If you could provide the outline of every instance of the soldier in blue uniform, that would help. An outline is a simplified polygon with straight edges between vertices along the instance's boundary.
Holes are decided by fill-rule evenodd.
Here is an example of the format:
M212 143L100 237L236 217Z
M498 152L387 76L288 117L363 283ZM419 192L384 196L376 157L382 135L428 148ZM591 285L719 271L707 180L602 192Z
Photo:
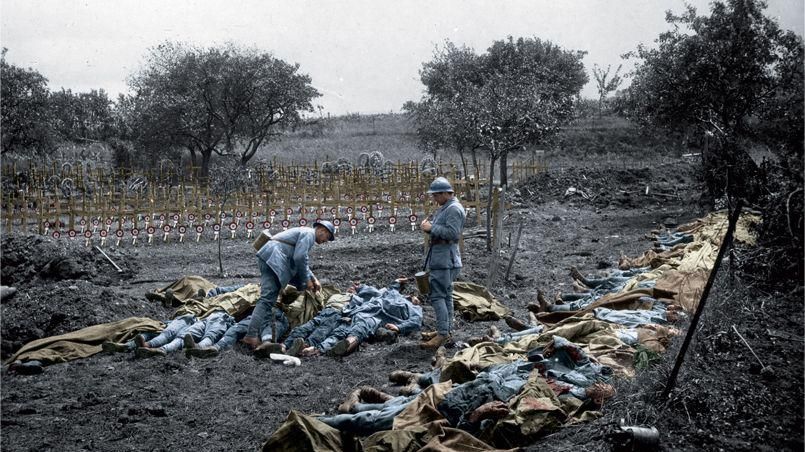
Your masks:
M466 213L462 205L454 195L454 191L448 180L443 177L438 177L431 183L428 193L432 195L434 200L440 207L434 214L432 220L426 219L421 223L421 229L425 232L430 234L430 247L426 265L429 271L429 281L430 289L429 298L435 312L437 324L436 334L420 345L424 349L435 349L447 342L451 335L454 310L452 297L453 283L459 274L462 264L459 248L459 241L461 237L466 217Z
M261 343L259 333L267 316L271 311L281 290L288 284L292 284L299 290L320 290L321 286L318 280L310 269L308 264L310 251L314 244L320 244L334 240L335 230L333 224L328 221L323 220L313 223L313 228L305 227L291 228L275 235L257 251L257 259L261 275L261 293L253 312L251 321L242 342L252 347L258 347Z

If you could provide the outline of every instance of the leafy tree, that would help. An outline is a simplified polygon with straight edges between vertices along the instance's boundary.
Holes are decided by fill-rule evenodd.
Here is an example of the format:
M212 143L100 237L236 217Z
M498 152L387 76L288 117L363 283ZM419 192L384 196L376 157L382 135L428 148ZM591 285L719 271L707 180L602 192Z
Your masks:
M49 127L50 115L48 104L48 97L47 80L43 75L32 69L24 69L10 64L5 60L7 49L3 48L0 63L0 116L2 123L0 129L1 143L0 152L35 150L41 153L49 152L53 145L53 138Z
M668 12L665 19L675 28L658 36L656 49L640 45L634 55L641 60L635 71L632 85L629 89L632 113L636 119L656 125L680 129L691 126L709 130L718 129L728 134L751 135L749 124L752 117L762 111L775 97L794 71L801 73L802 39L790 32L783 32L775 22L763 15L764 2L756 0L730 0L726 2L713 2L711 16L699 16L691 5L680 17Z
M73 94L71 90L62 89L61 91L52 93L50 97L50 104L53 120L53 127L56 133L64 139L75 141L79 140L86 141L98 141L105 140L118 135L115 129L115 121L112 108L113 104L103 89L83 93Z
M522 149L528 144L538 143L556 132L560 122L567 119L572 111L572 101L587 81L581 60L583 52L566 51L546 40L508 37L508 39L494 42L485 54L477 55L469 48L456 46L448 41L442 51L437 51L432 61L423 64L421 79L426 88L426 95L419 104L418 114L421 119L418 124L421 136L426 135L426 143L452 144L455 149L483 149L488 152L493 167L497 159L501 159L500 184L507 185L506 159L509 153ZM449 127L438 127L447 123L448 116L453 124Z
M611 78L609 76L611 69L611 65L608 65L605 71L596 65L593 66L593 74L596 81L596 86L599 94L598 109L599 118L601 115L604 102L608 94L616 90L620 86L623 81L623 77L619 73L622 68L622 64L618 66Z
M500 160L500 184L507 185L507 158L509 154L546 140L557 132L560 124L571 117L573 101L587 80L581 59L585 53L567 51L547 41L510 37L506 40L496 41L483 55L477 55L470 48L456 46L448 42L442 50L436 52L432 61L423 64L421 78L427 93L418 104L409 103L406 108L415 114L419 137L426 147L449 147L459 152L481 150L488 154L490 165L490 181L494 179L495 164ZM487 233L487 246L492 247L489 227ZM492 183L487 203L491 203ZM491 213L488 204L487 217Z
M802 246L803 72L803 39L792 32L781 30L777 23L763 14L765 3L759 0L729 0L713 2L709 16L698 15L691 6L680 16L667 12L666 19L674 28L658 36L655 49L640 45L634 55L640 59L628 92L628 110L634 118L646 124L678 130L696 129L713 138L703 154L703 164L710 194L714 196L740 197L764 213L760 242L782 251L768 262L760 265L769 276L794 275L801 285L803 269ZM776 155L776 161L769 161L759 168L747 152L747 144L757 140L765 141Z
M133 129L138 140L147 146L180 147L188 149L194 166L201 160L201 176L207 178L211 156L239 154L241 165L249 161L263 142L300 119L299 111L313 111L311 100L320 95L311 85L310 76L298 73L299 65L291 65L268 54L230 44L223 47L204 49L169 42L152 49L145 66L131 78L130 85L134 93L130 107Z

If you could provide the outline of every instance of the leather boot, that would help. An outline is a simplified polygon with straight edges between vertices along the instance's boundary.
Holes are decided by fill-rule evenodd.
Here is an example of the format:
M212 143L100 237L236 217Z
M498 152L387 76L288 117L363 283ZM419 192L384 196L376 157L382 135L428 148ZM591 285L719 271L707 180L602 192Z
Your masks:
M431 339L438 334L436 331L425 331L421 332L421 338L424 342Z
M192 336L190 334L186 334L183 338L183 342L185 350L186 349L191 349L196 348L196 343Z
M437 334L429 340L420 344L421 349L436 350L447 342L447 337L440 334Z
M136 346L146 348L147 346L145 338L141 335L139 334L135 336L134 341Z
M526 324L520 320L512 316L508 315L503 318L506 324L511 328L516 331L522 331L528 328Z
M422 388L415 382L412 382L401 388L400 387L399 394L401 395L405 395L405 396L418 394L422 392Z
M354 405L359 402L360 387L359 389L356 389L349 394L342 404L339 405L338 410L341 413L349 413Z
M332 355L339 356L346 356L352 353L358 349L359 343L356 337L350 336L335 344L330 351Z
M269 355L273 353L281 353L283 352L281 344L269 342L265 342L258 346L254 351L254 358L269 358Z
M401 370L397 370L389 373L389 381L396 384L400 385L404 385L409 383L420 375L409 371Z
M383 403L393 398L392 396L369 386L363 386L359 388L359 400L365 403Z
M388 329L383 327L379 327L374 334L374 339L378 341L382 341L390 345L396 343L398 338L397 333Z
M544 295L544 293L540 290L538 290L538 292L537 296L539 304L540 312L550 312L550 307L552 307L552 303L549 302Z
M163 357L167 355L167 353L161 349L157 348L138 347L135 351L135 357L138 358Z
M300 352L307 346L302 338L295 338L291 345L288 349L286 353L291 356L299 356Z
M584 284L583 282L585 278L575 266L571 266L570 269L570 276L581 283Z
M201 348L197 347L196 348L188 349L185 352L187 357L192 357L204 359L212 358L218 356L219 352L218 348L214 347L205 347Z
M109 341L102 342L102 350L107 353L121 353L129 351L125 344L122 344Z

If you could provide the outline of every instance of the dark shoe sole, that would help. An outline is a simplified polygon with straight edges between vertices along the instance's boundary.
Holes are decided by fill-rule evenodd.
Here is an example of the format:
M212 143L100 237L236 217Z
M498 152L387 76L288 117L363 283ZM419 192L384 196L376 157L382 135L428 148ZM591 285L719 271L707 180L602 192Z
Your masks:
M331 354L337 356L346 356L352 353L358 348L358 344L351 345L345 338L337 343L330 351Z
M305 344L303 338L295 338L291 346L285 353L291 356L298 356L301 351L305 348Z
M282 353L281 344L275 343L270 343L266 344L263 344L254 350L254 358L264 359L269 358L271 353Z
M186 349L186 356L198 358L203 359L207 359L216 357L219 355L219 351L214 348L195 348L191 349Z

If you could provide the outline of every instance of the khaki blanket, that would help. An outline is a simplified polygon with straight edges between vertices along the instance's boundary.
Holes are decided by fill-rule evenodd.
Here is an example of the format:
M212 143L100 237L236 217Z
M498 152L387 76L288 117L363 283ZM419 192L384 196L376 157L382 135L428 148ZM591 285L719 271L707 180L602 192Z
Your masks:
M106 341L119 343L129 341L137 334L143 332L159 332L166 326L161 322L147 318L139 317L132 317L119 321L96 325L61 335L49 337L29 342L14 354L7 362L39 360L46 364L61 363L77 359L89 357L102 351L101 344Z
M305 291L301 293L291 286L287 286L283 295L281 308L286 315L289 321L289 328L292 329L307 322L317 315L324 307L332 306L340 309L345 303L349 302L351 296L347 294L341 294L337 287L330 285L325 285L320 292Z
M206 292L216 287L216 285L202 277L191 275L179 279L165 287L153 292L163 297L169 288L172 292L174 297L181 302L183 302L197 296L199 289L203 290Z
M519 394L512 398L508 403L510 413L481 434L480 438L490 443L507 447L514 447L534 441L545 434L558 429L568 420L569 414L575 411L576 406L561 402L542 376L536 371L532 371L527 382Z
M223 310L234 317L239 318L246 314L254 306L260 295L260 286L256 284L248 284L232 292L222 294L200 300L194 298L184 299L184 304L177 309L173 314L173 318L187 314L191 314L198 318L205 318L213 312L219 310Z
M507 315L511 315L511 310L497 301L493 295L484 287L479 285L467 282L454 282L453 299L456 310L466 319L470 321L491 321L498 320Z
M378 452L383 451L415 451L472 452L499 451L464 431L449 427L436 407L453 385L449 381L431 386L424 391L395 418L392 430L378 432L359 442L349 435L345 435L313 417L292 411L286 420L263 445L262 451L296 452L307 451L313 452L355 450Z

